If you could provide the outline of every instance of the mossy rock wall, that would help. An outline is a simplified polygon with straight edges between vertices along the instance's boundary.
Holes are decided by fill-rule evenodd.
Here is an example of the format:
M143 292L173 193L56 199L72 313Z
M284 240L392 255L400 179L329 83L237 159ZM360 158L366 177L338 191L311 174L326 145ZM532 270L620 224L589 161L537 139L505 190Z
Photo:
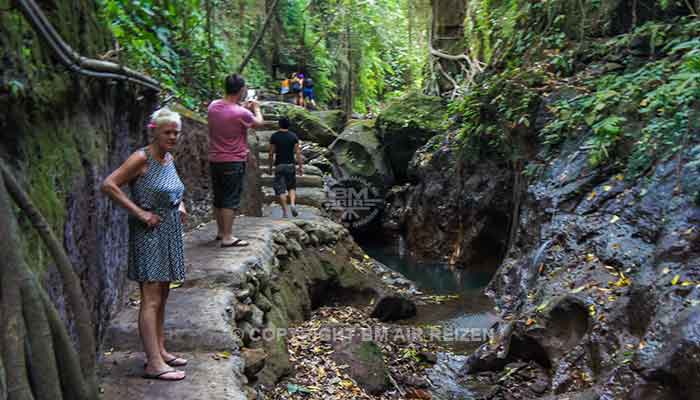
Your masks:
M398 182L407 181L407 169L410 161L417 149L426 144L431 137L443 132L446 128L447 117L445 106L441 98L416 94L410 94L405 97L392 102L377 118L375 126L383 146L385 157L389 164L395 178Z
M135 147L145 144L145 117L152 111L155 101L154 92L144 92L142 88L120 82L83 77L69 72L57 62L54 55L11 2L1 0L0 6L0 45L3 50L3 67L0 73L0 155L7 162L62 241L79 276L94 319L97 337L101 338L104 323L117 309L122 301L127 259L127 234L126 213L99 192L99 186L104 177L124 161ZM98 22L95 2L67 0L40 5L65 41L83 56L94 58L110 49L111 40L108 30ZM63 317L71 320L71 311L65 309L60 278L43 245L25 217L19 216L26 259L31 267L42 279Z
M333 224L324 226L313 223L300 226L309 235L293 230L284 233L284 244L279 243L275 245L279 269L270 276L262 278L259 291L252 298L253 302L265 311L265 328L271 332L284 331L309 318L313 310L319 307L337 303L366 305L389 290L377 275L354 266L363 256L363 252L349 236L349 232ZM264 367L256 376L256 383L272 385L282 377L292 372L292 366L289 359L285 335L277 335L270 340L264 340L250 345L254 347L262 346L267 356Z

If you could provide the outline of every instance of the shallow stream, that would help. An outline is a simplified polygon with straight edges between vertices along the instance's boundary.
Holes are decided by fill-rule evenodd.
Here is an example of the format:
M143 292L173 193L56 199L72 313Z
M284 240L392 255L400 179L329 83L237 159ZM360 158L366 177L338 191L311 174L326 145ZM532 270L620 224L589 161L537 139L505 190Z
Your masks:
M447 332L441 344L450 350L437 354L438 363L427 371L427 376L433 384L433 392L435 398L450 399L472 399L475 393L459 384L459 371L467 356L487 339L487 332L497 319L493 311L493 302L483 294L483 290L489 282L498 266L492 259L477 265L455 267L442 262L434 262L417 259L411 255L401 237L387 239L374 237L370 240L357 240L368 255L412 281L420 291L427 295L444 296L450 299L438 304L430 304L418 306L417 315L409 320L401 321L401 324L420 326L440 326L442 332Z

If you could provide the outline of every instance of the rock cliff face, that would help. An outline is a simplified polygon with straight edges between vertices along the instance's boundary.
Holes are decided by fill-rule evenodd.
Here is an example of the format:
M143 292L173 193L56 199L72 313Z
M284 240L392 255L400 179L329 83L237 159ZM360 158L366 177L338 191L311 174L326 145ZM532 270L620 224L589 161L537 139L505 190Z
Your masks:
M625 176L619 165L593 167L590 162L589 133L563 143L546 163L538 155L527 161L524 170L529 171L519 192L510 164L486 160L476 163L460 159L453 134L437 136L415 154L409 170L418 183L392 189L384 226L402 229L413 249L420 254L435 257L445 254L464 267L490 256L500 265L487 291L501 313L497 337L468 358L463 374L493 373L521 361L536 363L544 372L534 381L520 387L522 399L564 394L610 399L697 399L700 343L698 308L700 301L700 205L695 199L700 183L700 145L697 137L690 139L682 156L673 156L657 163L642 177ZM543 106L536 115L538 121L552 117Z
M0 154L17 174L21 182L51 224L55 232L60 235L79 276L93 316L98 338L102 337L105 322L117 309L123 294L127 256L127 215L98 191L101 181L137 147L145 144L145 121L156 101L154 94L134 85L107 80L82 77L71 73L57 63L51 51L31 29L16 8L0 12L0 45L3 50L3 65L0 77ZM110 37L105 29L95 22L96 6L78 0L57 2L45 10L65 41L83 56L94 57L109 50ZM71 312L64 307L61 282L51 259L27 221L21 221L26 258L36 273L43 278L51 296L65 319L72 321Z
M553 161L529 186L522 205L513 246L488 289L503 314L499 337L492 346L486 345L470 358L465 370L472 372L497 369L518 358L538 361L550 370L550 389L554 394L591 389L606 398L693 398L700 391L694 379L689 379L700 367L695 356L699 347L697 312L698 292L696 287L700 266L699 235L697 231L700 209L691 196L700 176L692 165L700 148L693 150L680 168L673 161L657 164L647 181L628 181L616 171L588 168L585 153L572 146Z
M416 184L393 190L387 198L385 227L401 231L405 234L409 248L420 257L444 260L454 264L467 265L471 262L483 262L483 258L503 257L505 253L513 201L512 191L513 173L495 160L469 164L461 163L454 133L435 137L426 145L416 152L409 167L409 174L416 180Z

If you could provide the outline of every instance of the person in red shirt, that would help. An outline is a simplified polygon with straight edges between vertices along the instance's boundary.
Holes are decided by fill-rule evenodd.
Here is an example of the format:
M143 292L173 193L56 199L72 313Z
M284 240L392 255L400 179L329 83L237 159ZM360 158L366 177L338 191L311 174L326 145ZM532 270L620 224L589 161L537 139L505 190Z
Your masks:
M225 79L225 96L221 99L213 101L208 107L209 145L209 156L213 193L214 197L213 202L218 231L216 240L221 240L221 247L242 246L247 246L248 242L234 236L232 231L236 210L239 208L249 149L247 141L247 129L260 126L263 122L259 104L254 101L246 102L245 107L240 104L247 90L245 81L240 75L232 74Z

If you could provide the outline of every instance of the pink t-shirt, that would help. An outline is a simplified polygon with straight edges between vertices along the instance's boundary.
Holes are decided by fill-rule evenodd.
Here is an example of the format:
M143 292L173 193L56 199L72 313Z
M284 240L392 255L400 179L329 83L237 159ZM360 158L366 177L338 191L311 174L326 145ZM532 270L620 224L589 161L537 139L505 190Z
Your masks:
M247 129L253 125L254 119L254 115L247 109L239 105L230 103L220 99L212 102L208 107L209 145L209 161L214 162L223 162L246 161L248 156L249 150L247 142Z

